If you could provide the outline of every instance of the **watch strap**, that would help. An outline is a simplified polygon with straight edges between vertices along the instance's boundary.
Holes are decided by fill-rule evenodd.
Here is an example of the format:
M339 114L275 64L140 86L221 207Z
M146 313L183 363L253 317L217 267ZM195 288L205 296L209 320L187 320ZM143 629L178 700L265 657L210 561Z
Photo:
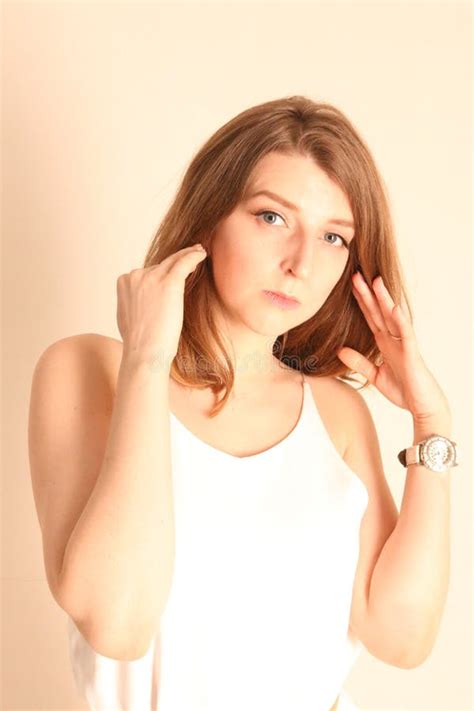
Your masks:
M420 443L402 450L398 455L398 459L404 467L406 467L411 464L416 464L420 463L419 453L420 451Z

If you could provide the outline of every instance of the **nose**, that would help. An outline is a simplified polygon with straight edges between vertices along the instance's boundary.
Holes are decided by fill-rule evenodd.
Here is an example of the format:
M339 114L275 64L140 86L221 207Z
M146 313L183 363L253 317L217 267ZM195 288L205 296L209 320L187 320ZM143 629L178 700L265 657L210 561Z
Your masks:
M282 260L282 267L285 272L290 271L296 277L302 279L308 278L313 260L313 245L310 239L303 238L297 239L296 237Z

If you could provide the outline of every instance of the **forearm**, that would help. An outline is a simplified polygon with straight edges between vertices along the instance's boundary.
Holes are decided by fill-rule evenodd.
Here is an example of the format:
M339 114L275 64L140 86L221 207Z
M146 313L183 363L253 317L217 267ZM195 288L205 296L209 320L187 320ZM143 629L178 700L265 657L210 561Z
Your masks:
M174 523L171 480L169 426L169 372L153 372L147 365L137 365L122 359L106 448L101 471L94 489L72 533L65 551L62 573L64 599L69 601L71 616L83 621L98 651L106 656L126 658L131 652L139 656L158 621L169 591L174 557Z
M372 619L380 620L380 628L386 631L396 648L406 649L406 662L420 663L430 652L434 643L442 616L448 589L450 565L450 495L451 469L440 473L431 471L420 464L407 466L404 492L397 524L383 547L372 574L369 593L369 608ZM451 417L446 413L421 424L414 421L413 445L418 443L432 434L439 434L451 438Z

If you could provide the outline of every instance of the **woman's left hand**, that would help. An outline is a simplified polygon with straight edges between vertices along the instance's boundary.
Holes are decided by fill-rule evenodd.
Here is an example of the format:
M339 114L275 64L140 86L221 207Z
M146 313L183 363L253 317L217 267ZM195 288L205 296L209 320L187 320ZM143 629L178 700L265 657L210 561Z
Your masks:
M413 327L407 314L400 305L395 305L381 277L374 279L371 290L361 273L357 272L352 277L354 295L374 336L378 347L382 355L383 361L379 366L375 365L356 350L345 346L337 352L339 359L351 370L362 373L381 393L397 406L410 411L415 420L425 420L443 413L450 413L450 407L446 397L433 375L427 367L419 351Z

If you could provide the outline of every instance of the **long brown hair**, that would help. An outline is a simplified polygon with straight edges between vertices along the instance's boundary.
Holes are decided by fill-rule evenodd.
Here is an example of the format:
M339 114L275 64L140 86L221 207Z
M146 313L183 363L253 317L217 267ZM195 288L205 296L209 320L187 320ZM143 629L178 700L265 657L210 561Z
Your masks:
M413 316L397 251L386 188L368 148L348 118L335 106L298 95L269 101L245 110L219 128L195 154L184 176L176 196L164 217L148 249L143 267L153 266L180 249L201 242L207 250L221 220L228 216L245 195L250 175L256 164L270 151L310 156L346 194L354 217L355 231L345 269L323 305L310 319L277 337L272 351L283 363L307 374L338 377L349 382L361 383L335 354L343 346L350 346L376 364L381 356L374 337L352 293L351 276L358 268L369 284L380 274L396 304L402 300L411 320ZM223 389L223 395L210 411L209 417L217 415L229 397L234 381L234 369L213 319L213 307L217 300L209 255L187 278L185 283L183 325L176 356L171 365L172 377L185 386L211 389L215 396ZM216 347L221 351L225 363L221 364L216 357ZM359 389L369 386L367 379Z

